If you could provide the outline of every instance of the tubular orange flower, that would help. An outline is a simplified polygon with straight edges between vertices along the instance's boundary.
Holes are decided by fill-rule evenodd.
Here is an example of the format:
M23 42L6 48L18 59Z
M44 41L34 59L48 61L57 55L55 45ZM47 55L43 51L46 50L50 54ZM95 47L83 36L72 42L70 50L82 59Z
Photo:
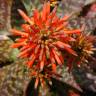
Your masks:
M64 17L60 19L56 14L56 7L54 8L52 12L50 12L50 3L48 2L49 3L45 3L43 9L41 13L38 12L38 10L34 10L33 15L31 18L29 17L21 10L20 9L18 10L20 14L23 18L28 24L22 24L22 31L19 31L15 29L12 29L11 32L16 35L22 37L19 39L15 41L18 42L12 45L13 48L20 47L21 47L19 57L23 58L27 58L29 59L27 63L28 67L32 68L32 66L38 66L38 70L41 71L43 71L44 67L48 67L51 66L52 71L56 71L56 67L58 63L60 66L64 64L64 61L63 56L61 52L64 51L64 52L66 51L70 53L68 54L72 54L76 56L77 56L76 52L72 50L70 45L69 44L70 40L71 42L75 41L75 39L71 37L70 38L70 34L80 34L81 30L78 29L74 30L70 30L66 28L67 21L69 17L70 16L64 16ZM37 82L35 86L37 86L38 80L40 79L36 79L36 83Z
M65 28L64 24L68 18L70 16L65 16L61 19L59 19L56 15L56 7L50 14L50 4L49 2L45 4L44 5L42 12L43 13L39 13L38 10L34 10L34 12L33 17L29 18L23 11L19 9L19 12L25 21L29 23L29 24L22 24L23 32L19 31L15 29L12 29L11 31L13 34L21 36L21 38L17 40L18 43L13 44L12 47L22 47L21 54L20 52L19 57L28 57L29 59L28 66L32 67L33 63L36 61L38 61L40 64L40 69L44 70L43 69L43 68L46 64L47 60L50 60L51 62L51 64L58 64L62 65L62 62L60 58L63 55L59 53L60 49L65 50L74 55L76 55L75 51L72 50L70 45L67 43L72 40L74 40L73 38L68 36L68 34L74 34L74 33L78 34L78 31L80 34L80 30L64 30ZM47 58L47 53L52 54L52 58L54 59L54 63L51 59L51 57ZM44 52L47 51L46 53ZM32 18L34 19L31 19Z

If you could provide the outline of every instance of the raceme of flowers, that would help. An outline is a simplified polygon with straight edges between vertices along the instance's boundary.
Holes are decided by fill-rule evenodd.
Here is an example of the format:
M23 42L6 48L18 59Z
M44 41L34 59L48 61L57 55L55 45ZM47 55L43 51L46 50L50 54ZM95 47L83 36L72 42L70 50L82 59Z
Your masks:
M56 11L57 7L55 7L50 13L50 2L47 3L45 3L41 12L35 9L32 17L29 17L21 10L20 9L18 10L20 14L26 22L26 23L21 25L22 29L21 31L14 29L11 30L12 33L17 36L20 36L20 38L15 41L17 42L13 44L12 47L15 48L19 47L21 52L20 53L18 57L23 58L28 58L28 59L27 63L26 63L29 68L34 69L35 67L36 72L41 74L42 71L42 73L45 72L45 74L47 69L47 74L48 74L48 70L50 70L55 73L56 73L56 69L57 65L58 65L62 66L64 63L64 53L67 52L68 52L69 56L70 54L76 56L77 56L76 52L73 50L70 44L70 42L75 42L75 40L72 36L72 35L76 35L81 34L81 30L80 29L70 30L71 29L67 28L68 20L70 16L65 16L61 18L60 18L56 15ZM36 78L40 77L36 75ZM38 80L39 82L39 79Z

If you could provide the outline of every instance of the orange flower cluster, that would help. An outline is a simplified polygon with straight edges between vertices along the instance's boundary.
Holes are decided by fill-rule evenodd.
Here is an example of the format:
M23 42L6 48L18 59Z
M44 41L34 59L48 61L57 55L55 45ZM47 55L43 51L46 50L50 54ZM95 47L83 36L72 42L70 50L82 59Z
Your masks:
M96 36L93 36L89 34L84 34L82 33L81 35L77 37L76 41L73 45L75 50L76 50L78 55L79 55L79 58L82 64L82 62L87 62L88 64L88 58L91 58L94 53L94 52L96 49L94 46L94 44L96 41Z
M77 57L66 55L68 56L66 56L68 60L67 62L68 68L69 66L69 72L73 67L74 65L80 67L81 67L82 64L88 64L89 63L88 60L94 58L92 56L96 50L96 47L95 49L94 45L96 42L96 36L93 36L88 33L82 33L75 38L76 41L72 43L71 44L72 48L74 49L78 56Z
M12 45L13 49L14 48L20 47L21 54L20 52L19 57L24 58L28 58L27 66L30 68L36 68L36 72L38 73L42 72L43 73L47 71L47 74L49 74L48 70L50 69L50 73L51 71L55 73L56 73L56 66L58 65L62 66L64 63L64 52L68 52L69 56L71 54L75 56L77 56L76 52L73 50L72 49L69 43L75 41L75 39L70 36L73 34L80 34L81 32L81 30L79 29L74 30L70 30L66 27L68 22L67 21L70 16L64 16L63 18L59 18L56 14L56 7L54 8L52 12L50 12L50 3L48 2L49 3L45 3L43 7L42 12L39 13L38 10L35 9L33 13L33 16L29 18L22 10L18 10L20 14L27 23L26 24L22 24L22 31L21 31L14 29L11 30L12 33L17 36L20 36L20 38L15 41L17 42ZM37 74L36 77L37 78L38 78ZM36 67L33 67L34 66Z

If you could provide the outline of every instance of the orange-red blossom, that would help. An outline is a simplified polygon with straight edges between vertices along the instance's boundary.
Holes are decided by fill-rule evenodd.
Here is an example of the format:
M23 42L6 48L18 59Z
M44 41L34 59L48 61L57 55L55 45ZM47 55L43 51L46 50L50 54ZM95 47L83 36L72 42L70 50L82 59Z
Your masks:
M16 30L17 29L12 29L11 32L15 35L20 36L20 38L15 41L17 42L12 45L13 48L21 47L19 57L24 58L28 58L27 66L30 68L32 68L32 66L36 66L36 70L38 70L38 72L42 72L45 67L46 67L46 69L50 67L51 71L52 71L56 72L56 68L57 64L61 66L62 65L64 64L64 54L62 56L62 51L63 53L66 51L70 54L68 55L72 54L76 56L77 56L76 52L73 50L69 44L69 42L73 42L76 40L69 35L76 34L80 34L81 30L79 29L74 30L70 30L66 27L68 22L67 21L69 17L70 16L64 16L63 18L59 18L56 14L56 7L54 8L52 12L50 12L50 3L48 2L49 3L45 3L43 7L42 12L37 12L39 11L35 9L32 17L29 17L21 10L20 9L18 10L20 14L27 23L26 24L22 24L22 31Z

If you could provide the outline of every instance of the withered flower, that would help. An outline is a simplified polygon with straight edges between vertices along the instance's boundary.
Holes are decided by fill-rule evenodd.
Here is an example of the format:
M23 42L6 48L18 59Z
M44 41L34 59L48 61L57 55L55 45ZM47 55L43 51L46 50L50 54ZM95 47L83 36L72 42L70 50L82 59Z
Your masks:
M96 47L94 45L96 42L96 36L94 36L88 33L83 33L83 31L80 35L76 36L75 40L77 40L75 42L71 43L72 48L75 50L78 56L74 58L73 56L69 56L68 64L69 70L71 70L73 66L73 65L77 65L79 68L82 64L86 63L84 64L88 64L88 60L91 58L92 60L94 52L96 51Z
M75 43L74 47L77 53L80 58L81 62L89 62L87 61L89 57L91 57L94 53L94 52L96 49L94 46L94 42L96 42L96 37L88 34L83 34L83 33L79 36L78 34L78 36Z

